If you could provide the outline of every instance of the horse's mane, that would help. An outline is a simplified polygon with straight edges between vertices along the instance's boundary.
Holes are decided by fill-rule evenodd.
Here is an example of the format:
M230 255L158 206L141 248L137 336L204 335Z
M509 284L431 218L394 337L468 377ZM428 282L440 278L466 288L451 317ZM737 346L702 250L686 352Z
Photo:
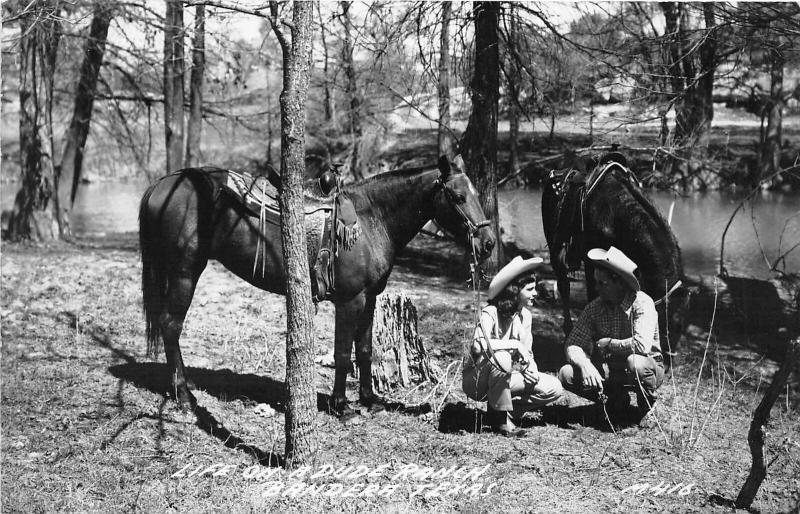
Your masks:
M657 224L659 229L666 230L669 234L671 230L663 216L659 210L655 206L650 199L646 197L640 188L635 185L627 178L617 177L615 176L631 194L637 202Z
M394 170L375 175L351 184L346 185L343 189L343 193L352 200L356 210L370 206L374 203L373 199L377 197L386 198L392 196L385 193L390 192L409 187L414 179L419 177L427 172L438 171L435 164L427 167L409 168Z
M642 209L649 219L655 224L657 229L667 236L669 241L674 247L675 255L670 255L670 259L676 267L675 271L682 274L681 255L681 251L674 234L661 213L655 206L650 199L645 196L642 190L627 177L621 177L614 173L614 177L618 180Z

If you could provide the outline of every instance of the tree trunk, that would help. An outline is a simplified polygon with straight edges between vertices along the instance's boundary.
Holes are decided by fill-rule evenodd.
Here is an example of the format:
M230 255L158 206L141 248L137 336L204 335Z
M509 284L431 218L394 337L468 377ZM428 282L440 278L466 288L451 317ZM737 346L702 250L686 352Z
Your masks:
M183 153L184 119L183 111L184 99L184 90L183 79L184 71L183 16L182 2L178 0L166 0L166 12L164 32L164 99L165 121L166 165L167 173L183 168Z
M197 5L195 11L193 48L192 49L192 67L190 79L190 113L188 121L185 166L194 166L198 164L201 146L203 97L202 92L204 80L205 58L205 5Z
M686 177L694 171L693 157L697 148L707 148L710 128L713 117L713 105L712 98L717 56L715 6L714 2L702 3L705 30L701 34L702 40L698 42L689 36L689 4L670 2L665 2L660 5L665 16L665 34L668 38L669 68L670 79L676 116L672 142L679 149L675 152L682 158L678 161L673 160L669 165L671 170L677 170Z
M661 2L660 5L665 17L665 35L669 65L668 66L669 78L671 85L673 98L673 102L676 102L678 97L684 89L684 84L683 77L680 66L681 60L678 24L683 8L682 4L674 2Z
M766 110L766 127L762 140L760 167L760 176L756 178L756 182L780 169L783 96L784 55L779 45L768 50L771 68L771 77L770 96Z
M60 172L57 178L57 195L61 234L63 238L71 237L69 222L70 216L82 174L83 154L89 131L98 77L103 60L108 30L113 13L109 5L99 2L94 4L94 11L89 36L85 44L84 57L81 67L78 84L76 90L73 114L67 134L60 166Z
M695 66L694 48L697 44L688 35L686 31L688 24L688 12L685 6L681 6L681 16L678 34L682 67L683 96L676 111L676 123L675 140L676 144L690 148L708 146L708 134L713 116L712 96L716 63L716 37L714 33L715 21L715 7L713 2L703 3L703 12L706 30L698 49L699 57L698 62L699 66Z
M460 149L467 166L467 173L478 190L484 212L491 221L494 234L500 234L497 195L497 128L499 85L499 68L498 27L500 4L493 2L476 2L474 7L475 17L475 61L471 86L472 109L467 128L461 142ZM494 274L503 258L502 245L497 244L484 265L488 272Z
M297 1L293 5L293 12L290 42L284 38L276 22L273 27L282 43L284 59L284 82L280 100L281 108L281 178L282 190L279 196L283 253L286 270L287 337L286 342L286 368L287 402L285 427L287 468L299 467L308 461L314 453L316 445L314 438L316 407L314 353L313 310L306 244L303 186L305 171L305 108L311 71L311 56L312 36L310 28L313 3ZM277 4L272 2L273 20L277 19Z
M509 50L507 53L508 58L507 81L508 112L509 122L509 156L507 173L510 175L515 174L520 168L518 147L520 110L519 105L519 89L518 85L521 81L517 59L516 41L517 35L517 17L513 2L510 5L510 15L508 40Z
M442 9L440 43L440 54L438 84L438 108L439 118L437 143L439 156L445 155L452 156L453 143L450 130L450 87L451 59L449 45L449 28L451 19L452 7L451 2L441 2Z
M764 457L764 446L766 438L764 427L768 422L771 410L775 402L785 389L788 378L794 368L794 364L800 354L800 338L789 342L784 359L754 413L748 434L748 442L752 457L752 464L750 472L735 501L735 506L740 509L749 509L767 473L767 467Z
M56 238L59 232L55 201L49 202L56 192L54 171L52 163L52 144L49 153L43 149L43 140L40 128L43 124L52 130L51 118L46 111L52 107L52 88L56 54L61 33L56 18L57 11L49 2L35 7L31 13L20 18L20 28L23 35L20 39L19 90L20 108L19 119L20 141L20 164L22 176L22 185L16 195L9 223L9 238L16 239L48 240ZM52 142L52 131L48 136Z
M353 59L354 45L351 32L351 21L349 15L350 1L341 1L342 13L341 19L345 33L342 50L342 57L346 81L346 92L350 104L348 117L351 142L350 170L354 180L364 179L363 166L359 157L363 131L361 121L361 101L358 94L355 68Z
M317 3L321 32L321 41L323 52L323 63L324 113L325 121L330 124L332 129L335 129L335 102L334 93L332 89L332 85L335 81L331 79L329 69L330 60L329 49L327 39L327 33L325 21L322 18L321 5Z
M407 295L399 295L382 295L378 297L373 327L373 355L372 382L377 393L388 393L399 387L408 387L413 384L435 379L426 351L417 330L417 310Z

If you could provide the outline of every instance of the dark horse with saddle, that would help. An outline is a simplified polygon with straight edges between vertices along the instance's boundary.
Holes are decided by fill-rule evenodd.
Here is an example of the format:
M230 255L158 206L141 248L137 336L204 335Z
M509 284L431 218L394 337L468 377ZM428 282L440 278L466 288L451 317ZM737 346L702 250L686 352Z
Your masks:
M637 177L629 167L623 154L613 150L596 160L582 160L574 156L568 168L552 171L543 183L542 216L545 234L563 308L565 333L570 333L571 329L569 273L584 268L589 300L598 296L593 279L593 266L586 256L590 248L615 246L637 263L640 286L655 301L659 317L659 331L667 365L683 332L690 297L685 285L680 248L671 229L651 200L646 196Z
M385 289L396 256L430 219L468 243L479 261L490 255L496 239L480 206L477 193L465 172L462 159L442 157L436 166L387 172L349 186L333 187L332 195L310 194L306 196L306 225L312 293L317 301L328 300L335 303L335 380L330 405L339 414L346 408L346 377L352 366L351 356L354 343L360 376L360 402L366 406L379 406L371 383L372 327L376 296ZM214 258L239 277L261 289L281 295L287 290L276 189L266 179L218 168L189 168L167 175L149 187L141 200L139 216L143 298L149 352L152 356L163 339L174 397L185 407L197 404L189 389L179 344L182 327L199 279L209 260Z

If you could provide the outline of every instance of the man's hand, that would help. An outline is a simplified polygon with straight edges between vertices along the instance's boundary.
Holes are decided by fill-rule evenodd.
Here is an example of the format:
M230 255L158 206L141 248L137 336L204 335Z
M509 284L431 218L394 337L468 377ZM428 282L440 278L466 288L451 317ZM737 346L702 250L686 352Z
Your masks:
M584 388L594 389L601 391L603 390L603 379L596 367L591 363L586 363L585 365L581 366L582 384Z

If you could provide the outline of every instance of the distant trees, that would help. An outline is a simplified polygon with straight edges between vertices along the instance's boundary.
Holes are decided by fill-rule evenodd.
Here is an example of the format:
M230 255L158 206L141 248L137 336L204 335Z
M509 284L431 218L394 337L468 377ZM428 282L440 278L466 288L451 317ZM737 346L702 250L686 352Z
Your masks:
M205 68L205 6L201 4L195 6L194 35L192 46L192 65L190 79L190 111L187 129L187 134L185 166L197 166L201 144L203 97L203 91Z
M75 95L73 112L69 128L65 137L65 143L60 165L57 169L57 209L59 216L60 233L62 237L71 237L70 216L82 175L84 151L90 128L100 69L103 60L109 27L115 7L113 3L96 2L93 7L93 15L88 37L85 43L84 55L79 74Z
M441 15L439 57L437 93L438 93L438 112L439 118L438 122L437 139L438 154L451 156L453 148L453 144L450 126L451 115L450 108L451 61L450 48L450 28L452 13L452 2L442 2L441 6L442 10Z
M26 2L18 1L11 7L15 10L10 14L19 20L21 36L19 40L19 136L20 140L19 161L22 174L22 184L16 196L9 222L9 234L12 239L48 240L59 237L57 203L54 198L56 194L56 172L53 159L55 143L52 114L56 60L61 34L58 4L54 2Z
M347 113L347 125L350 138L350 145L349 170L355 180L363 179L364 175L359 157L361 142L363 135L361 115L361 103L360 93L353 56L355 43L353 34L351 17L349 12L352 2L348 1L340 2L341 8L340 21L343 29L342 58L343 71L346 78L346 94L349 107Z
M166 0L166 13L164 27L164 77L163 82L164 116L166 155L166 171L171 172L183 168L184 142L184 47L183 7L181 0Z

